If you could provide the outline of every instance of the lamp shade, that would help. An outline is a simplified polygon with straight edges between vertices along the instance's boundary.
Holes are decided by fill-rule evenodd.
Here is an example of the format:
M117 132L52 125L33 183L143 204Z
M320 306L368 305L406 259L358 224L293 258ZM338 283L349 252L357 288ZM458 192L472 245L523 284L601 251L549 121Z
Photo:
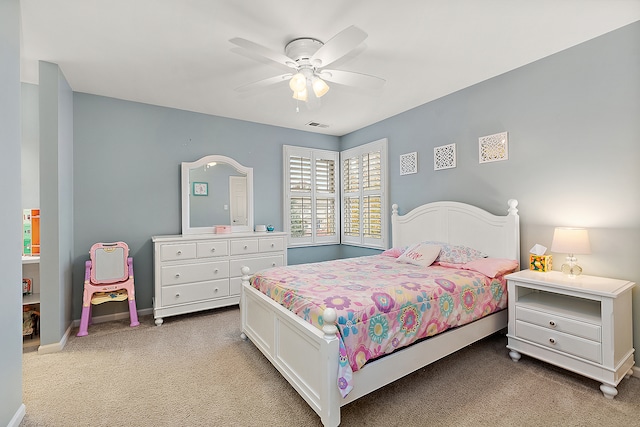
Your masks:
M301 73L297 73L290 79L289 84L291 90L295 92L299 92L303 91L306 87L306 77Z
M316 97L320 98L321 97L329 91L329 87L326 83L325 81L318 77L314 77L312 81L312 85L314 93L315 93Z
M576 254L590 254L591 252L589 238L587 229L583 228L557 227L555 229L551 249L551 251L559 253Z

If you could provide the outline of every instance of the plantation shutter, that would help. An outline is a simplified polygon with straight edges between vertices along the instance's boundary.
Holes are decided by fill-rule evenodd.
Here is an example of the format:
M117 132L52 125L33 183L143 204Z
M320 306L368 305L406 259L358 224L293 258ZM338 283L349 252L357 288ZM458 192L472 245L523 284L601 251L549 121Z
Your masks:
M386 248L387 211L386 190L386 140L381 140L341 152L341 160L343 181L341 186L342 210L342 243L375 248Z
M339 243L339 235L337 187L338 175L336 166L339 155L335 152L309 149L300 147L284 146L285 182L285 229L288 233L288 246L304 246L320 244Z

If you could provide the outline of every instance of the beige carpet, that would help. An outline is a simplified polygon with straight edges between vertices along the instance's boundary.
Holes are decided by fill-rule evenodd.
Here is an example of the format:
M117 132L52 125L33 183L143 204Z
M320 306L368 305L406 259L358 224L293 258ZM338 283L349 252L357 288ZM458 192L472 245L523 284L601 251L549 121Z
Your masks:
M24 354L24 399L26 414L22 426L321 426L318 417L251 343L240 339L239 309L229 308L192 315L167 318L164 325L156 327L151 316L142 316L139 328L128 328L128 320L91 325L87 338L72 337L62 352L42 355L32 352ZM342 426L630 426L640 424L640 379L622 380L615 400L605 400L596 382L523 356L516 364L508 358L505 335L494 335L342 408Z

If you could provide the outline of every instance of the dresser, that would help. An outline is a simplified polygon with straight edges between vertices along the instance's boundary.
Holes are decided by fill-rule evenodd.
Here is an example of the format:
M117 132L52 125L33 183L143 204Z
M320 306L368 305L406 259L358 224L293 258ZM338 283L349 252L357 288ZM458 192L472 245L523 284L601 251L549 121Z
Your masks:
M287 257L284 232L249 232L226 234L203 234L160 236L151 237L154 247L154 296L153 301L155 324L161 326L164 317L238 304L240 300L242 267L247 266L251 273L267 268L286 265Z
M507 276L509 305L508 344L510 358L517 362L523 354L536 358L601 382L600 390L606 398L613 399L618 393L617 386L622 379L631 375L634 362L634 354L632 330L632 288L636 285L629 281L582 275L573 278L556 271L546 273L524 270Z

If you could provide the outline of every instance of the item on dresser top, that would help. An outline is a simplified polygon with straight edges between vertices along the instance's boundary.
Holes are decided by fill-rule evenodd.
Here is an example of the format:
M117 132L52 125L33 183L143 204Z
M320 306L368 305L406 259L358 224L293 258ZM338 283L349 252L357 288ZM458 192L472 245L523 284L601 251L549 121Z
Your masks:
M232 231L232 229L230 225L217 225L219 226L215 226L214 229L216 234L230 234Z
M135 296L133 265L133 258L129 256L129 246L123 242L115 242L113 243L95 243L90 250L90 260L85 262L85 274L82 309L79 331L77 336L81 337L88 335L88 326L91 322L92 306L110 301L128 300L128 304L130 319L130 327L139 326Z
M268 232L273 232L274 230L274 226L272 225L267 225L266 229L267 229Z
M263 224L260 224L255 226L255 231L258 232L266 232L267 230L267 226Z

